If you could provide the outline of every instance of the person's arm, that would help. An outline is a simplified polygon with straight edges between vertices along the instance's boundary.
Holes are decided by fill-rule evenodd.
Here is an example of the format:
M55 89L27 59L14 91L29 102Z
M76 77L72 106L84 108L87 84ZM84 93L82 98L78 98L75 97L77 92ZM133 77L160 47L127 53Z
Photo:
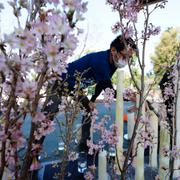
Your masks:
M102 80L104 81L99 81L96 86L95 88L95 92L90 101L93 102L95 102L96 99L102 91L103 90L107 89L105 88L110 88L114 90L114 98L116 98L116 90L113 88L111 80ZM131 99L128 99L124 97L123 96L124 101L135 101L136 95L135 93L131 93L133 94L129 94L129 98Z
M94 95L91 97L89 105L91 109L94 109L95 108L95 104L94 103L96 99L100 94L102 91L103 90L107 89L105 88L110 88L114 90L114 98L116 98L116 90L113 88L111 80L102 80L104 81L100 81L96 84L95 91ZM129 99L127 99L123 97L123 100L126 101L136 101L133 99L136 99L136 95L135 93L129 97L131 98Z

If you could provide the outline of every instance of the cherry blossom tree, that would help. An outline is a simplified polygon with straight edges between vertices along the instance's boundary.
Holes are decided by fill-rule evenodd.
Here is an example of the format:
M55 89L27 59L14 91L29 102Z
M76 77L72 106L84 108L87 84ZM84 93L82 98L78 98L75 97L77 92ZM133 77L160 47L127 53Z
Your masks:
M42 108L44 100L46 97L47 85L57 79L61 79L62 73L66 73L67 63L67 59L73 54L78 42L77 35L83 31L76 26L76 22L83 20L83 13L87 10L86 7L87 3L80 0L68 1L70 0L41 0L33 1L22 0L20 1L12 0L7 2L12 7L14 15L17 20L17 25L11 34L6 34L1 41L0 46L0 77L1 82L0 87L1 120L0 127L1 151L0 155L1 159L0 166L0 180L2 178L5 168L11 169L12 173L10 178L15 177L15 179L28 179L29 170L33 170L40 167L35 158L41 149L40 145L34 143L42 137L50 133L54 130L54 122L37 109ZM27 142L23 137L21 129L23 121L28 113L32 118L30 134ZM27 150L22 163L18 156L18 150L27 143ZM27 16L25 26L21 24L21 16L25 16L22 12L26 11ZM1 2L0 7L0 11L3 11L4 5Z
M17 20L17 25L11 34L6 34L1 41L0 46L0 133L1 146L0 157L0 180L7 167L10 171L9 177L23 180L28 178L31 171L38 169L40 165L37 160L37 156L43 147L36 142L54 130L54 122L50 120L50 114L46 115L38 109L43 108L49 95L49 91L48 84L52 83L56 80L62 80L61 75L67 72L67 59L72 56L78 42L77 35L83 31L76 26L77 22L83 20L83 14L86 10L87 3L80 0L37 0L33 1L21 0L12 0L7 2L9 3ZM148 0L144 1L132 0L107 0L106 3L111 6L113 10L119 12L119 21L112 26L112 31L123 35L123 39L127 52L128 47L124 38L131 37L135 39L137 47L136 52L137 60L141 74L140 82L135 77L132 70L134 59L131 59L127 56L130 73L139 98L139 105L133 133L128 149L125 155L121 157L122 166L117 165L121 174L121 179L125 179L126 172L136 154L132 154L133 147L136 141L137 147L141 145L145 148L152 145L153 133L150 124L149 116L143 116L143 107L147 96L152 85L145 89L145 60L146 44L149 39L160 32L160 26L157 27L150 22L150 15L156 10L165 6L166 0L161 1L149 6ZM66 142L62 162L60 177L63 180L68 160L75 160L74 152L68 146L71 142L74 136L72 127L77 115L80 111L80 106L78 98L78 94L80 89L81 75L78 75L75 89L74 96L70 97L68 93L62 96L62 100L58 110L65 113L66 117L66 122L64 126L66 130L62 138ZM117 128L114 124L107 130L105 126L112 117L105 115L97 124L98 113L96 109L91 114L93 130L100 132L101 138L96 145L91 141L87 142L90 154L95 154L102 149L108 144L112 147L116 147L118 133ZM24 120L28 114L32 117L30 133L27 141L23 136L21 128ZM174 138L174 144L170 150L165 149L163 154L170 155L173 159L179 156L179 149ZM110 108L114 92L110 89L106 89L104 93L104 102L106 107ZM142 21L144 25L143 30L138 30L136 26L139 12L145 15ZM18 150L26 144L27 149L22 163L18 156ZM94 179L95 168L94 163L93 166L89 167L90 171L85 174L85 179ZM27 14L25 26L21 24L22 11L26 11ZM167 87L165 90L165 97L172 95L177 98L173 91ZM162 119L166 118L166 114L160 114ZM0 2L0 13L4 7ZM180 77L176 71L175 77ZM173 80L175 86L178 82ZM141 44L142 48L138 48ZM178 107L176 103L175 109ZM165 112L161 108L161 112ZM171 171L174 171L172 166Z
M125 174L129 165L130 165L133 159L131 156L131 161L129 164L129 160L136 142L136 146L143 145L145 148L152 145L153 133L150 127L148 114L146 112L146 116L143 117L142 109L147 97L150 90L153 85L153 83L145 89L145 66L146 62L145 59L146 45L148 40L153 36L157 35L160 31L160 26L156 26L151 22L150 17L153 12L158 9L164 8L167 1L165 0L155 2L153 5L149 5L152 1L141 1L133 0L129 1L125 0L120 1L114 0L107 0L107 4L111 6L113 10L119 13L119 21L115 23L112 27L112 31L115 33L121 33L124 37L124 39L128 37L134 37L138 48L136 53L137 57L136 61L137 61L141 74L140 78L140 82L135 76L132 71L134 63L134 59L130 59L127 54L127 58L129 61L129 68L132 80L134 81L134 85L139 96L139 105L136 118L133 134L125 157L124 158L124 162L122 167L118 167L121 173L121 179L125 179ZM175 138L175 134L174 134L177 130L175 125L177 121L175 117L177 104L175 100L177 97L177 91L173 88L177 87L179 75L177 69L178 71L178 66L174 66L171 76L174 76L167 79L172 79L169 86L166 86L164 92L164 98L165 100L173 97L173 101L176 106L171 106L171 109L164 110L162 109L158 112L166 112L160 116L159 116L167 122L167 112L172 112L173 121L173 131L170 132L170 137L174 143L177 142L172 138ZM173 158L172 153L175 148L178 153L180 147L171 146L169 154L171 157L171 162L168 168L172 179L173 170L174 172L173 163ZM145 19L141 19L142 23L144 26L142 30L138 29L136 25L137 23L139 13L143 13ZM169 129L170 125L166 123ZM145 125L145 129L141 128ZM178 56L176 57L177 61L178 61ZM154 82L157 81L155 77ZM135 154L133 157L136 157L136 152ZM128 47L126 45L126 50Z

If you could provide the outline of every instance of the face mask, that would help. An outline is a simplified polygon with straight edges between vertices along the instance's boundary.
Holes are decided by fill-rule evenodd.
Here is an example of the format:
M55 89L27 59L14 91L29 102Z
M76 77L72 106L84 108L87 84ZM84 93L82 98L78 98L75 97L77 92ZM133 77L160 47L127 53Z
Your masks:
M120 58L120 60L119 58L117 62L114 61L115 66L118 68L122 68L126 66L127 64L127 63L124 59Z

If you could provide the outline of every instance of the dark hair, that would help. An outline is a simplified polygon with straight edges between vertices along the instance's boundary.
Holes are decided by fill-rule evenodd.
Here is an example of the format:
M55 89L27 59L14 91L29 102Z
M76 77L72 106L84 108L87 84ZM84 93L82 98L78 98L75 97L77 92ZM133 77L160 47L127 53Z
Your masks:
M113 40L110 45L110 48L115 47L117 51L118 52L119 52L125 49L125 44L124 44L122 35L117 36L119 37L115 37L117 38ZM133 39L129 37L130 38L125 38L125 40L127 44L128 45L134 49L135 50L137 50L137 47Z

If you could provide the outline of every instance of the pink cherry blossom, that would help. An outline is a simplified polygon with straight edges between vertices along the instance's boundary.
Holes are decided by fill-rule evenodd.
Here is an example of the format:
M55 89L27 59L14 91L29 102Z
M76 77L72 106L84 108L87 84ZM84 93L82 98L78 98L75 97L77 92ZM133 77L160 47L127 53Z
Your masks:
M180 147L176 146L173 146L171 152L170 151L171 156L175 159L180 159Z
M32 118L32 122L37 123L38 123L45 120L46 118L46 116L41 112L36 112L34 116Z
M111 103L113 102L114 98L114 90L109 88L106 88L104 92L102 93L103 97L103 100L105 107L109 108Z
M122 14L124 18L129 20L135 23L137 22L137 14L139 10L139 6L138 1L134 0L130 0L128 1L124 1L122 10Z
M153 144L153 137L152 133L142 129L142 130L139 131L137 137L138 141L141 145L143 147L146 149L148 146L152 146Z
M140 122L144 125L147 127L145 128L150 127L151 127L151 121L150 117L146 115L147 116L141 116L140 118Z
M67 108L68 104L68 102L67 97L63 96L61 98L61 102L59 106L58 107L60 112L62 112Z
M47 23L41 21L37 21L33 23L32 24L32 33L35 34L36 37L40 40L42 35L45 34L47 34L51 32L50 29L50 28Z
M8 73L9 70L7 65L6 64L7 61L6 60L4 56L5 55L0 54L0 71L7 71Z
M37 170L41 168L41 165L38 161L36 157L34 157L32 163L30 167L30 171L32 171Z
M130 88L126 88L123 93L123 98L129 100L131 100L131 97L134 96L135 92L134 90Z
M92 172L90 171L86 171L88 172L85 172L84 176L85 180L93 180L94 178L94 176Z
M59 52L59 48L60 48L58 44L54 42L51 41L50 43L46 43L45 48L44 46L44 50L46 53L48 62L51 63L51 60L52 62L55 58L56 59L57 56Z
M87 167L91 170L96 170L96 168L95 164L92 165Z
M75 161L78 157L76 152L70 152L68 156L68 160L71 161Z
M7 46L1 46L6 49L0 55L0 71L4 72L5 79L3 83L0 84L3 96L1 100L1 111L3 115L8 113L10 115L6 121L8 128L6 134L4 128L4 124L1 124L0 133L0 140L6 142L5 151L5 162L8 167L14 167L11 169L15 169L15 163L21 164L17 156L17 151L24 146L25 140L22 134L22 122L17 117L21 113L25 114L30 112L32 119L32 123L36 124L35 130L30 138L37 140L50 133L54 130L54 122L50 120L41 112L36 112L42 102L41 96L45 94L48 82L54 81L56 76L61 76L62 74L67 72L67 59L72 56L78 42L77 36L81 31L78 27L76 30L76 22L83 19L83 14L87 9L86 7L87 3L80 0L71 1L66 0L62 1L56 0L46 0L41 3L41 7L37 2L30 7L29 1L25 0L17 1L18 0L13 0L8 2L13 9L13 12L18 21L18 26L12 30L13 32L3 37L3 43ZM25 155L32 155L36 156L42 148L36 144L32 144L29 140L28 147L32 146L31 153ZM37 159L33 159L30 169L31 170L39 169L40 165L37 161ZM27 20L27 24L21 23L21 17L22 9L27 12L27 17L25 13L23 18ZM34 15L36 15L30 23L29 21L31 16L32 8L36 8L39 7ZM10 99L12 94L15 98L13 103L6 100ZM72 23L69 16L69 11L73 11L72 18ZM4 5L0 2L0 12ZM15 103L14 107L10 107ZM9 107L9 102L12 103Z
M65 16L60 15L55 12L52 12L51 15L48 16L47 19L48 22L51 23L51 27L49 27L49 30L51 34L59 32L59 34L68 35L71 31L72 30L69 26L69 25ZM46 24L47 26L47 23Z
M88 154L93 155L94 154L94 150L97 151L101 150L103 148L103 144L101 140L98 144L94 144L91 140L87 140L87 146L89 147L89 151Z
M22 126L22 122L21 120L17 120L16 123L12 124L9 128L6 137L6 139L4 139L6 143L5 156L5 160L7 163L9 168L14 169L15 165L19 160L16 153L20 148L24 147L25 140L23 136L21 128Z
M98 110L96 108L92 111L91 115L91 119L93 125L94 124L98 118Z
M118 7L123 3L117 0L107 0L107 3L113 6L113 10L114 8L115 10L120 8Z
M7 141L5 140L8 138L7 133L6 135L3 127L0 128L2 128L0 132L0 138L1 142Z
M113 28L111 28L113 33L117 33L123 28L123 24L119 23L121 22L117 22L111 27Z
M16 95L23 98L31 100L33 100L34 96L35 97L37 86L37 82L28 80L27 80L23 82L22 81L18 81L18 85L16 89Z
M124 30L124 34L125 38L133 37L134 33L134 30L132 26L131 25L127 26Z
M22 49L20 50L24 53L29 53L33 50L36 45L36 39L34 35L33 35L31 31L22 29L23 28L16 28L13 33L7 36L5 36L5 41L9 44L10 44L12 48L17 49Z
M33 156L37 156L41 151L42 149L42 145L40 144L36 144L38 143L34 144L33 142L31 151L33 155Z
M35 132L34 133L35 139L39 140L42 136L47 136L45 135L49 134L55 130L55 123L53 121L46 119L42 120L44 121L39 122L39 126Z
M160 26L155 27L152 23L149 23L147 31L147 32L144 36L144 30L143 33L143 39L145 35L148 40L151 36L159 35L157 34L159 34L161 30Z
M118 11L124 19L125 19L129 20L133 22L137 22L137 14L139 11L139 6L138 1L134 0L128 0L130 1L122 0L124 1L112 0L107 0L107 3L111 5L113 9Z
M112 131L110 130L105 130L102 135L103 136L101 136L105 143L110 144L108 145L113 145L117 144L118 140L118 137L114 135L116 134Z

